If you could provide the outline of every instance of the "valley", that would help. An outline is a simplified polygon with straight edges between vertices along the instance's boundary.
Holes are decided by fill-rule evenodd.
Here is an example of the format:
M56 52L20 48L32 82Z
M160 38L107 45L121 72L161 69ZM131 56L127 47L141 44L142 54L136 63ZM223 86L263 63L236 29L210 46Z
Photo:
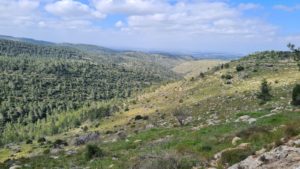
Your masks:
M54 52L54 58L48 53L31 56L27 51L37 51L42 45L4 40L1 46L0 70L1 68L1 131L0 168L16 167L23 168L103 168L120 169L124 168L141 169L163 168L172 169L232 168L251 167L248 163L239 163L247 158L256 157L281 146L288 146L295 151L299 147L300 119L299 107L292 104L293 99L299 99L299 93L294 94L294 87L299 84L300 74L294 52L269 51L255 53L237 60L230 61L216 60L202 60L184 56L175 57L159 54L153 54L130 51L113 51L95 46L65 44L55 45L43 45L41 51L46 48L50 51L60 51L72 53L72 57L62 58ZM260 166L269 165L268 160L261 157ZM292 161L284 167L298 165L298 161ZM3 48L8 44L12 44L9 49Z

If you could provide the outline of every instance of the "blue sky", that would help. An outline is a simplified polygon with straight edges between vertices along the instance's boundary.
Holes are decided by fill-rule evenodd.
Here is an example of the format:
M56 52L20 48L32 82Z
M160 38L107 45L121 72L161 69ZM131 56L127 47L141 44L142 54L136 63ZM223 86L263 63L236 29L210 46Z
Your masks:
M300 0L0 0L0 34L22 37L26 37L57 42L87 43L114 48L123 49L156 50L175 52L212 52L249 53L262 50L285 50L288 42L300 45Z

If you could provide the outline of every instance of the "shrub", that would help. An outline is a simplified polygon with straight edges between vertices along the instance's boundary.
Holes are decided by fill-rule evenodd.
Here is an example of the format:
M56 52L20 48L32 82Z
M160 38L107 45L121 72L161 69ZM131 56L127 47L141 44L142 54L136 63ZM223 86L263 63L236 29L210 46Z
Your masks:
M297 128L296 124L288 124L284 129L285 136L289 138L292 137L296 136L300 133L299 132Z
M38 143L42 143L46 142L46 139L43 137L39 138L37 141Z
M225 63L224 66L227 70L230 66L229 63Z
M86 150L85 157L90 160L90 159L99 157L100 158L104 156L104 154L103 150L98 147L97 145L92 145L90 144L86 146Z
M272 95L270 94L271 88L266 79L264 79L261 84L260 91L259 95L258 93L258 98L262 100L264 102L271 100Z
M243 71L245 68L241 65L237 65L236 69L237 71L238 72Z
M205 76L205 75L202 71L199 76L201 77L199 78L204 78Z
M85 132L89 131L88 130L88 127L86 126L85 126L81 129Z
M236 149L231 149L223 152L221 156L221 163L225 165L226 164L232 165L245 159L250 155L253 154L253 150L250 148L234 148Z
M26 139L26 144L32 144L34 142L30 139L28 139L27 141Z
M135 118L136 122L138 120L142 120L143 118L144 117L140 115L136 115Z
M269 131L267 127L253 126L248 128L247 128L240 131L236 133L236 136L244 139L247 139L255 137L255 136L260 134L265 135L269 133Z
M50 153L50 149L46 149L42 152L45 154L49 154Z
M63 146L68 146L68 143L66 141L59 139L58 139L54 141L53 145L54 147L58 147L62 145Z
M234 77L230 74L225 74L227 75L222 75L221 78L224 79L229 80L233 78Z
M201 148L201 152L202 151L208 152L212 150L212 147L209 145L205 145L201 146L200 150Z
M300 105L300 86L298 83L294 88L292 94L292 104L296 106L299 105Z
M177 108L177 110L176 108L172 114L173 114L173 115L177 120L182 127L184 125L184 121L187 117L187 113L185 109L183 108Z

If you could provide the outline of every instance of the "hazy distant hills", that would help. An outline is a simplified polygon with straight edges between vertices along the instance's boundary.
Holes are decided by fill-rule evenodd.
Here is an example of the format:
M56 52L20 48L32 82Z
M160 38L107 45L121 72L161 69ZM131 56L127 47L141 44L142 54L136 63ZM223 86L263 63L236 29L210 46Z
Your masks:
M25 42L34 44L39 45L55 45L55 43L45 41L32 39L30 38L23 38L8 36L4 35L0 35L0 39L9 40L17 41L21 42Z
M29 38L16 37L3 35L0 35L0 39L10 40L29 43L37 45L59 46L75 48L82 51L92 54L110 54L131 53L142 53L152 55L158 55L170 57L177 59L193 60L202 59L216 59L229 60L241 58L243 54L234 53L216 52L175 52L167 51L169 52L163 51L150 51L134 50L130 50L122 49L124 50L117 49L113 49L96 45L87 44L83 44L61 43L55 43L41 40L37 40Z

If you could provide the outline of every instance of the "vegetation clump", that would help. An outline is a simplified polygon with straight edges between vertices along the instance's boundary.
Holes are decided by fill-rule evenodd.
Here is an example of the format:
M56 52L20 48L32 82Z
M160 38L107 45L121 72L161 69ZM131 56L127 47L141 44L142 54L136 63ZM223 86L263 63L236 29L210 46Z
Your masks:
M85 155L86 159L91 160L89 159L96 158L100 158L104 156L104 154L103 150L98 147L97 145L90 144L86 146L86 151Z
M39 138L37 141L38 143L42 143L46 142L46 139L43 137Z
M263 79L262 83L261 84L260 91L257 96L260 100L261 98L262 103L264 103L271 100L272 96L270 93L271 89L271 88L266 79Z
M289 43L287 46L293 53L294 59L297 63L298 61L297 65L300 71L300 47L298 48L296 48L294 44Z
M53 146L57 148L57 147L64 146L68 146L68 143L65 141L61 139L58 139L53 142Z
M234 77L230 74L226 74L221 76L222 79L230 80Z
M292 104L296 106L299 106L300 104L300 85L298 84L293 88L292 97Z
M173 116L177 119L178 123L182 126L184 125L184 122L188 115L186 110L183 108L176 108L173 112Z
M253 150L249 147L245 148L235 148L227 150L223 152L222 153L221 158L220 160L223 165L229 165L229 166L241 161L245 159L250 155L253 154Z
M286 137L290 138L291 137L298 136L296 135L300 134L299 128L298 127L296 123L290 123L292 124L288 124L284 129L284 132L286 136Z
M236 70L238 72L243 71L245 68L241 65L237 65Z

